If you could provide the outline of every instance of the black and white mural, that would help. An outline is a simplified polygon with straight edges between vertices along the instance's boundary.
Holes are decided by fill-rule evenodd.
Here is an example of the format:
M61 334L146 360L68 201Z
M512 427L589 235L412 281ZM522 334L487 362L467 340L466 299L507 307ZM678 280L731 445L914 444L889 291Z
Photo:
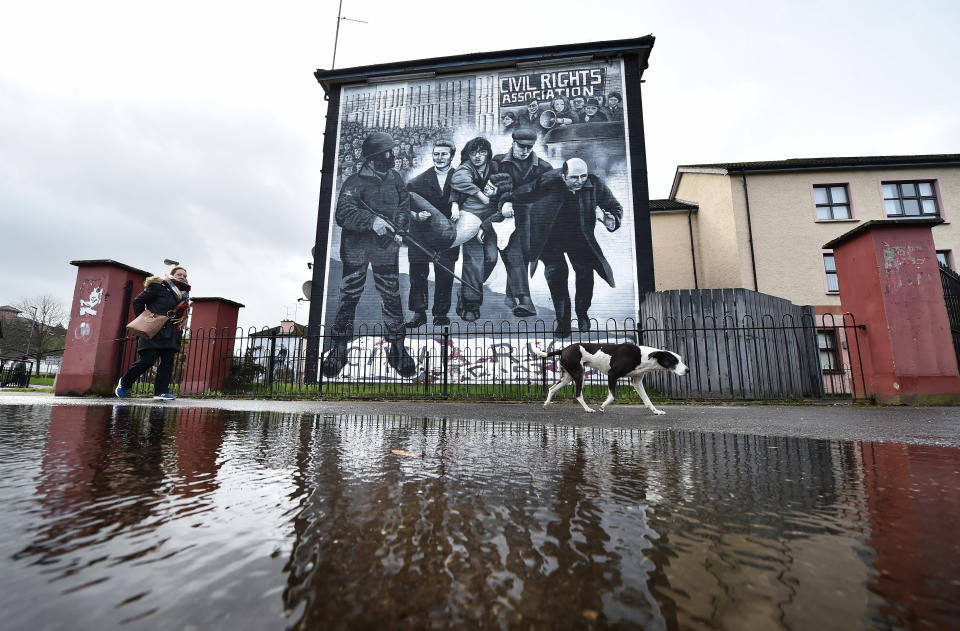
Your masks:
M327 336L321 368L327 378L345 377L351 345L371 333L393 370L401 376L414 376L423 349L409 347L408 333L452 324L455 331L491 323L543 320L547 332L560 342L576 331L604 325L609 317L619 321L638 313L631 184L621 60L412 80L344 86L340 98L335 187L331 203L323 319Z

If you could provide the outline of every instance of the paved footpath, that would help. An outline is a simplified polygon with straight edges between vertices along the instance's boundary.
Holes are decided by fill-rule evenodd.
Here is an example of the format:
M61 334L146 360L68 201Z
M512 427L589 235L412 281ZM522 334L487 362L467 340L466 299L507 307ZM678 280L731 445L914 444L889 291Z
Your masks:
M960 407L882 407L838 405L745 405L669 404L658 406L667 413L658 417L639 405L613 405L605 412L587 413L575 402L564 402L545 407L537 403L440 402L396 401L222 400L182 398L170 403L155 402L151 399L132 399L55 397L49 394L0 391L0 422L4 407L15 405L121 405L205 408L242 412L246 411L337 416L388 416L582 427L587 428L669 430L811 438L818 439L875 441L960 448ZM599 408L599 402L592 402L592 407Z

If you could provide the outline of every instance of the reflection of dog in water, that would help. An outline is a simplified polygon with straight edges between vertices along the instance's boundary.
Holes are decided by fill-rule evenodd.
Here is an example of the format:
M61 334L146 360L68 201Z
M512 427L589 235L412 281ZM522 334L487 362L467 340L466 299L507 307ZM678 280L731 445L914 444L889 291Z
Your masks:
M665 370L684 377L690 370L677 354L670 351L627 343L617 344L575 343L558 350L546 353L536 346L532 347L533 353L542 358L558 356L562 372L561 380L550 388L544 405L549 405L555 392L572 381L575 385L576 399L587 412L595 412L583 400L583 381L585 369L592 368L608 376L609 395L600 408L601 412L614 401L617 381L623 377L628 377L646 407L654 413L660 415L665 413L654 406L645 391L642 381L645 373L655 370Z

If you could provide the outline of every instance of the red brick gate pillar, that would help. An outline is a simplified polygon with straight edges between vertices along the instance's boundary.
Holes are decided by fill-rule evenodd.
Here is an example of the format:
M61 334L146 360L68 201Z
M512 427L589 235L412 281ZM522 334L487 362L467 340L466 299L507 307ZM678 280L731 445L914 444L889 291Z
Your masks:
M935 404L960 403L960 380L941 283L931 228L942 219L870 220L824 245L834 253L843 310L853 314L858 324L866 325L866 330L860 334L862 366L867 394L874 394L878 402L890 404ZM854 374L859 374L861 359L851 356Z
M116 373L120 341L125 335L125 326L132 318L131 301L143 288L143 282L151 273L111 260L82 260L70 262L78 268L61 369L56 381L55 395L113 394L117 378Z
M229 374L235 341L239 309L245 305L224 298L214 297L199 297L192 299L192 313L190 319L190 339L180 385L180 394L200 394L207 390L216 391L221 389L223 382Z

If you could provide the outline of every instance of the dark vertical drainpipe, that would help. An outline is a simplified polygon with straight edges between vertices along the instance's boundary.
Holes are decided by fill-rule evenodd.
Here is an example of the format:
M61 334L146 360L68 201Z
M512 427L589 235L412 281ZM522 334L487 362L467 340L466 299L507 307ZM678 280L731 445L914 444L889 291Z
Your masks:
M688 227L690 243L694 283L694 289L698 289L697 271L696 262L693 233L692 228L692 209L688 209Z
M757 270L755 258L753 234L752 233L752 225L747 184L745 173L741 171L742 182L745 196L746 212L748 227L748 238L750 249L751 261L753 276L754 291L759 291L758 287Z

